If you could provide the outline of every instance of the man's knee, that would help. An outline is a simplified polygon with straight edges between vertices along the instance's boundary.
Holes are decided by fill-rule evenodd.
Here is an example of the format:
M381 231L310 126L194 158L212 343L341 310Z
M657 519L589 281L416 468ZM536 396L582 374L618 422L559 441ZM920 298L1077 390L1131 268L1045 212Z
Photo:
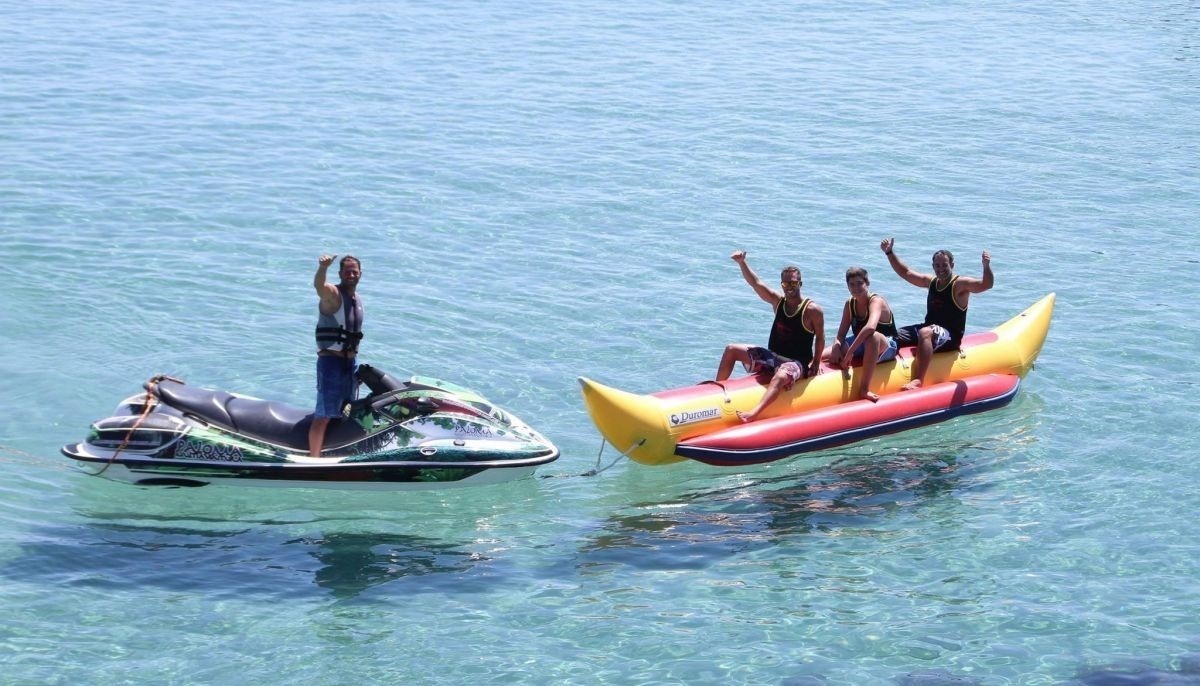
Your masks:
M777 369L772 379L772 384L782 390L790 390L795 382L793 374L782 368Z
M721 357L721 366L729 365L731 366L740 359L734 345L728 345L724 350Z

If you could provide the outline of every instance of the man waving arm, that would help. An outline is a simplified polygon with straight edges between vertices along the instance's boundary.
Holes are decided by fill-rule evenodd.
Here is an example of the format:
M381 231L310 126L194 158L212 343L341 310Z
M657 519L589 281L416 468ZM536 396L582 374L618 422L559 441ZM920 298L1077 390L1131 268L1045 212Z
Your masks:
M928 287L936 276L917 272L912 269L894 253L894 236L882 240L880 245L881 249L887 256L891 267L901 278L913 285L924 288Z
M341 307L341 296L336 286L327 282L326 277L328 269L337 255L323 254L318 261L318 268L314 276L313 285L320 299L319 308L323 314L334 314Z

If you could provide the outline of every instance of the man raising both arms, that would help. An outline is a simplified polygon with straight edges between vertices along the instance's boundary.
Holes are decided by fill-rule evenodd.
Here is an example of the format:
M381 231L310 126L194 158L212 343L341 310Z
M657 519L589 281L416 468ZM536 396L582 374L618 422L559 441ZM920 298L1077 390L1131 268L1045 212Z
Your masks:
M954 274L954 257L948 250L939 250L932 255L933 274L918 273L906 265L894 252L894 238L889 237L881 241L881 247L894 271L903 279L916 286L928 289L926 317L923 323L903 327L897 332L900 345L917 345L912 380L903 386L901 390L913 390L923 385L934 352L958 350L964 334L969 298L972 293L980 293L992 288L994 280L988 250L982 253L983 278L975 278Z
M754 421L783 390L790 389L797 380L818 374L824 345L824 321L822 308L812 301L801 296L801 273L797 266L787 266L781 272L781 293L766 285L747 264L745 251L736 251L730 256L739 266L744 279L761 299L773 307L775 314L767 348L741 344L729 344L724 351L715 381L723 381L731 375L735 362L741 362L751 373L770 372L772 378L758 406L748 413L738 412L738 416L745 422Z
M320 257L313 284L319 297L319 316L315 333L318 350L317 371L317 401L308 435L310 456L319 457L323 447L326 430L331 419L343 416L343 406L352 399L355 386L356 354L362 335L363 305L355 291L362 273L359 259L350 255L344 256L339 264L339 285L326 283L326 273L336 256L327 254Z

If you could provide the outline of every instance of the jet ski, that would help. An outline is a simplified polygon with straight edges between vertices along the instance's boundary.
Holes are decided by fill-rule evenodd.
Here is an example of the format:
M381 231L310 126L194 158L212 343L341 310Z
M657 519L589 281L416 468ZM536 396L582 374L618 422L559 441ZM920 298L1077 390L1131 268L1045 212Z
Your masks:
M365 363L357 371L357 381L368 386L369 394L346 405L343 418L330 421L321 457L309 456L308 435L312 410L224 391L198 387L168 376L157 376L144 383L145 392L123 399L112 416L93 423L86 441L63 446L61 452L87 473L143 486L200 486L217 483L263 486L317 487L368 490L419 490L499 483L532 474L538 466L557 460L560 451L548 440L518 418L468 389L433 378L415 376L405 383Z

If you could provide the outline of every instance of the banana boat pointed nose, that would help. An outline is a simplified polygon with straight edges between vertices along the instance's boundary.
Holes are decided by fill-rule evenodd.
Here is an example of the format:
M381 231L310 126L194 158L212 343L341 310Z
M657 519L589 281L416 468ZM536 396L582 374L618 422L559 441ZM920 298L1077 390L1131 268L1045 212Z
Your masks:
M659 400L651 396L635 394L606 386L585 377L578 377L585 405L592 419L604 439L617 449L639 463L655 465L681 461L685 458L674 455L675 439L667 425L666 414Z

